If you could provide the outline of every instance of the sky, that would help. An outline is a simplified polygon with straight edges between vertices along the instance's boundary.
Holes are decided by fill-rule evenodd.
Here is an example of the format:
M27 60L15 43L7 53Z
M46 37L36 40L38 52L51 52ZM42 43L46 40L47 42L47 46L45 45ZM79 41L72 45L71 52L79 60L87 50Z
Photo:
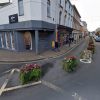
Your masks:
M4 2L8 2L10 0L0 0L0 3Z
M88 30L91 31L95 31L99 26L100 28L100 0L70 0L72 4L75 4L81 16L81 20L86 21L88 26ZM5 2L10 0L0 0L0 2Z
M81 16L81 20L86 21L88 26L88 30L91 31L95 31L99 26L100 28L100 0L69 0L73 3L71 4L75 4Z

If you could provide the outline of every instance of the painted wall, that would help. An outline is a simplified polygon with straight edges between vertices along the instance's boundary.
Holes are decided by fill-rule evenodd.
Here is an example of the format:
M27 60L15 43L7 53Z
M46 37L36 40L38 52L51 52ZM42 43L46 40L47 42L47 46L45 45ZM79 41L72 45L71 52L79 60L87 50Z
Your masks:
M9 24L9 15L18 14L18 0L13 0L11 4L7 6L0 8L0 25L5 24ZM24 21L30 20L31 19L30 10L30 2L29 1L31 0L23 0L24 2L24 16L18 16L18 18L19 22Z
M56 24L54 23L59 24L59 12L62 11L61 24L62 25L69 26L67 27L72 27L72 15L73 17L72 10L72 6L69 0L68 1L65 9L65 0L62 0L61 6L62 4L63 9L61 8L59 4L59 0L50 0L51 2L51 16L49 17L47 17L47 0L23 0L24 6L24 15L22 16L18 16L19 22L31 20L40 20L51 23ZM9 15L12 15L17 13L18 15L18 0L14 0L11 2L13 3L5 7L1 8L0 9L0 25L5 24L9 24ZM64 20L64 16L67 15L66 22L66 24L63 23L65 23ZM70 4L70 9L69 7ZM66 9L66 13L65 11Z

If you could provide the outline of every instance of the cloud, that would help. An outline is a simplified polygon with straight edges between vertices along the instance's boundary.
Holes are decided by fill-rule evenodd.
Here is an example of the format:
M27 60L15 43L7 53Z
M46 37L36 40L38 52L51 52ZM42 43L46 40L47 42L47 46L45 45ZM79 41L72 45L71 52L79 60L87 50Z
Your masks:
M88 25L88 28L91 32L91 30L95 30L96 28L100 27L100 12L99 14L100 10L99 11L100 7L100 0L71 0L72 3L75 4L82 18L82 20L85 20L86 21Z

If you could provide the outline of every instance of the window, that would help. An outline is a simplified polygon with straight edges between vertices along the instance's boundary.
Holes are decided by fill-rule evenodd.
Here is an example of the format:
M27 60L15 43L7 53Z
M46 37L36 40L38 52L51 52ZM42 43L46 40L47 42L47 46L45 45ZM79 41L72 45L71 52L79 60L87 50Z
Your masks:
M65 0L65 10L67 6L67 0Z
M61 0L60 0L60 4L61 4Z
M15 39L14 32L10 32L11 40L11 44L12 50L15 50Z
M66 27L66 14L64 17L64 24Z
M62 12L60 10L59 15L59 24L61 24L61 20Z
M51 14L50 11L51 7L50 0L47 0L47 15L49 18Z
M70 9L70 3L69 5L69 11Z
M24 11L23 0L18 0L18 4L19 16L20 16L24 15Z

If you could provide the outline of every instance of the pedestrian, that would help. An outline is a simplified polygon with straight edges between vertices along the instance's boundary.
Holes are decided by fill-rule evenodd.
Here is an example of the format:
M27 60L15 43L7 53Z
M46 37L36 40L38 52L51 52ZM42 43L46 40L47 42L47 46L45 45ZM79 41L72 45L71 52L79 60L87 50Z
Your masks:
M68 37L66 37L66 45L68 42Z
M68 40L69 47L70 47L71 39L70 37Z
M56 51L59 51L59 45L57 40L55 43L55 47Z
M52 49L54 52L55 48L55 41L53 39L52 44Z

